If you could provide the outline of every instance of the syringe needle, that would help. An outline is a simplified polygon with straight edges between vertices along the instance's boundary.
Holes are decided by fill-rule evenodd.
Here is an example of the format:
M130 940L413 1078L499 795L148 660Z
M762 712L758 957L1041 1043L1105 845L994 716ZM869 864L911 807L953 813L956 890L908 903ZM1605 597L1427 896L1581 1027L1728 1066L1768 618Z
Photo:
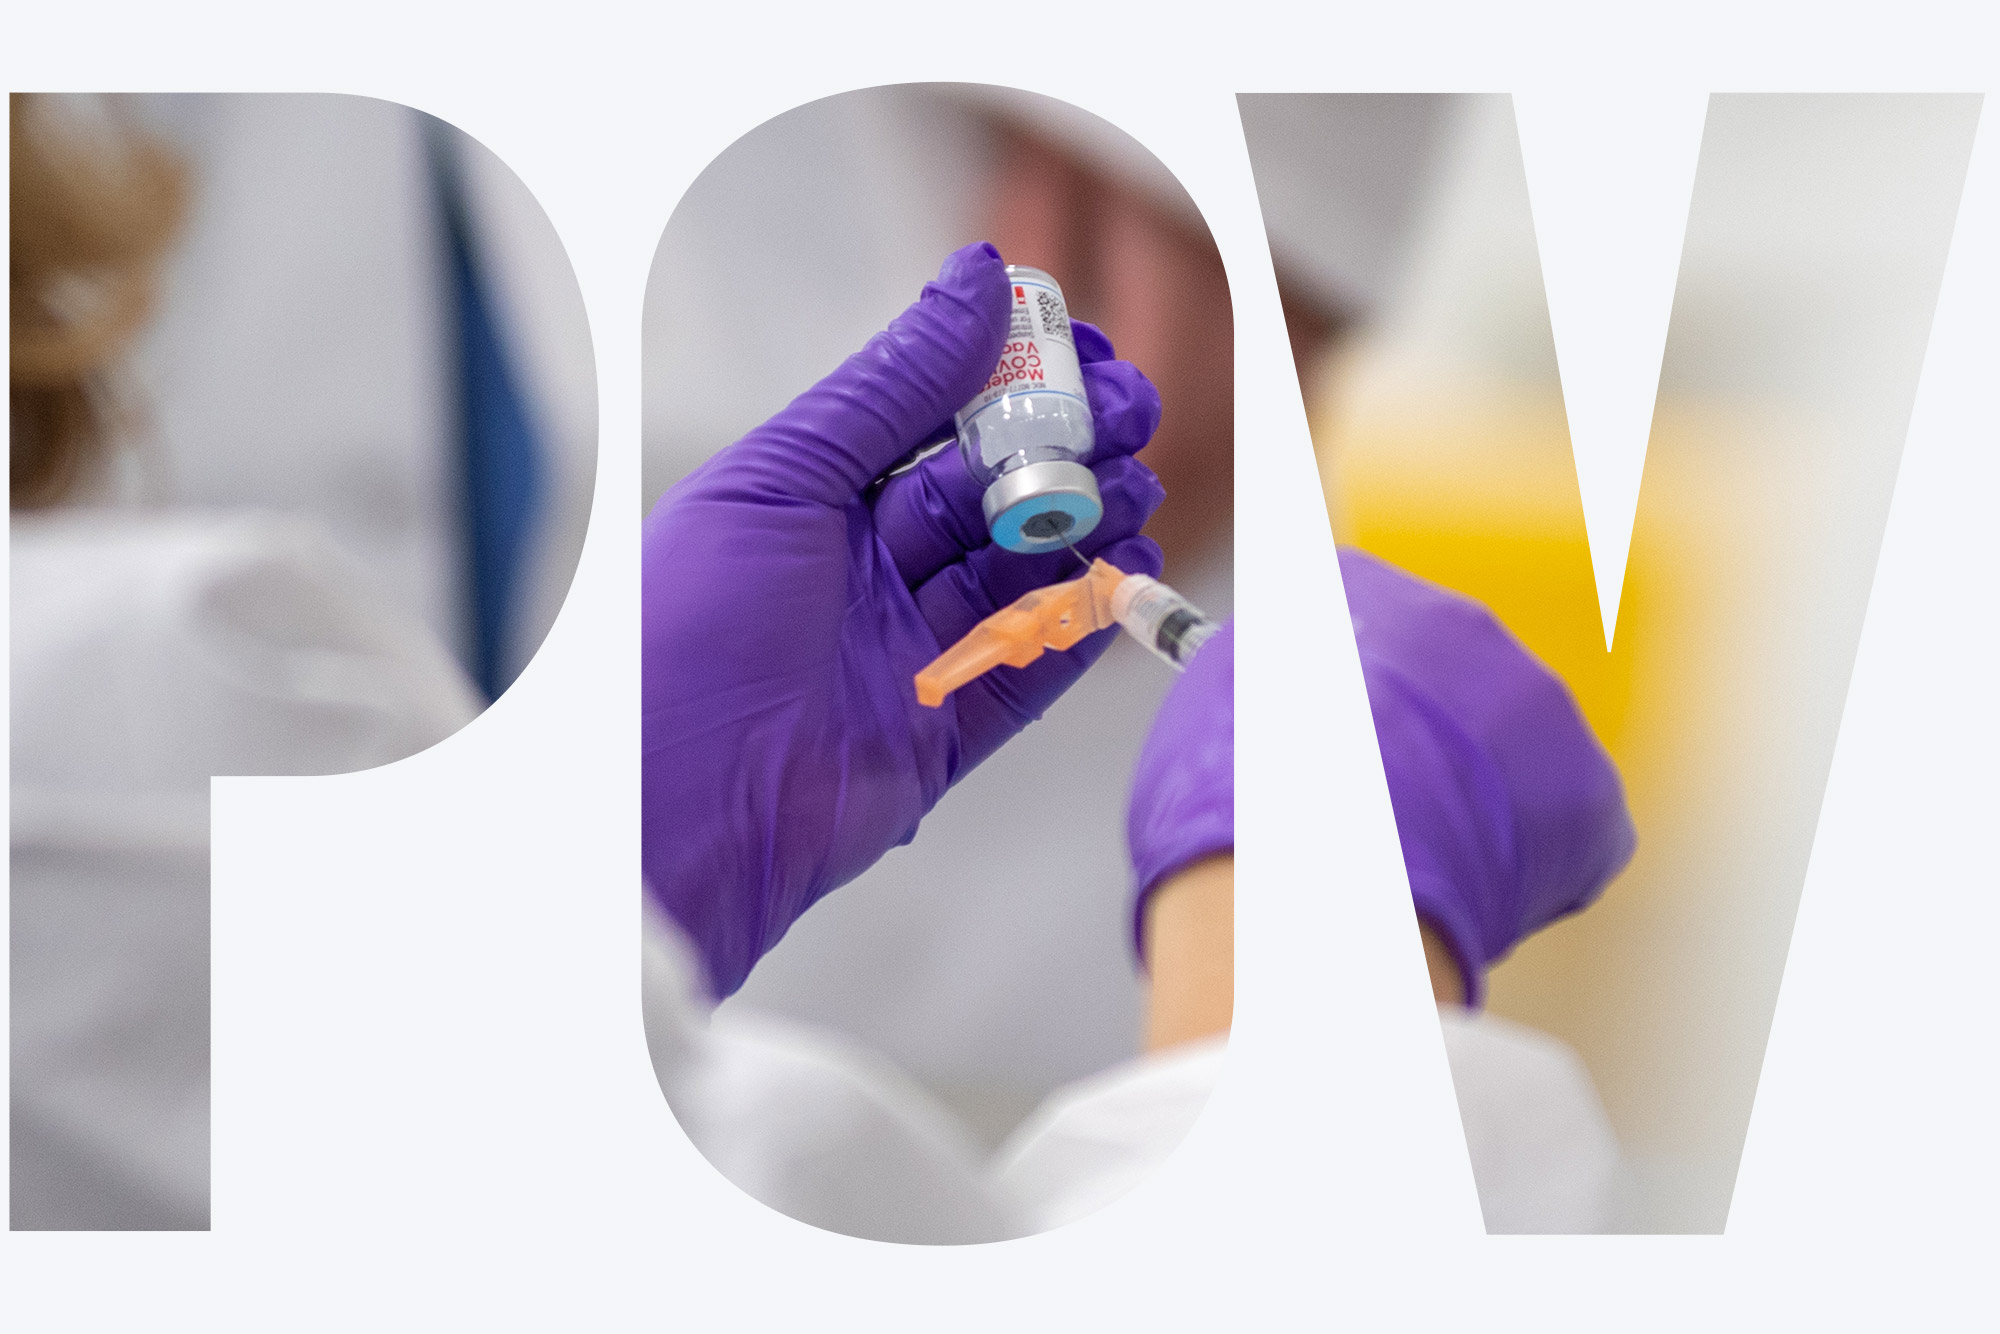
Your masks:
M1061 537L1065 547L1079 562L1087 573L1091 567L1091 562L1078 551L1065 530Z

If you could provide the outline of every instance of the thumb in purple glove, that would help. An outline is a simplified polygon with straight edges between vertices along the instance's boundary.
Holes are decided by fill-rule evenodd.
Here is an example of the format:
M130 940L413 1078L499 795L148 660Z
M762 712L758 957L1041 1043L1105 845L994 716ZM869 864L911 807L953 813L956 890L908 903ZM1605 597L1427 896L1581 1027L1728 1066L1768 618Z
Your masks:
M1440 936L1459 966L1469 1006L1483 1000L1485 970L1532 932L1591 903L1634 854L1636 838L1617 771L1581 716L1565 686L1476 602L1419 580L1358 550L1342 549L1338 556L1417 915Z
M728 996L809 905L915 835L918 823L952 783L1043 711L1104 651L1111 631L1019 670L994 671L935 711L916 704L913 674L980 620L1030 589L1068 576L1069 555L1019 556L992 546L979 513L979 489L951 450L877 488L882 471L940 431L990 374L1004 340L1011 299L1000 256L989 244L956 251L914 305L832 374L666 493L644 532L642 855L648 886L699 948L714 994ZM1159 549L1136 532L1163 498L1156 478L1132 457L1158 425L1158 394L1093 328L1076 326L1099 441L1092 458L1106 514L1079 549L1135 572L1158 572Z
M1143 957L1145 908L1152 894L1175 873L1203 859L1234 849L1234 680L1233 661L1234 623L1233 618L1202 646L1165 699L1144 744L1137 764L1127 818L1127 841L1136 877L1133 927L1135 950Z

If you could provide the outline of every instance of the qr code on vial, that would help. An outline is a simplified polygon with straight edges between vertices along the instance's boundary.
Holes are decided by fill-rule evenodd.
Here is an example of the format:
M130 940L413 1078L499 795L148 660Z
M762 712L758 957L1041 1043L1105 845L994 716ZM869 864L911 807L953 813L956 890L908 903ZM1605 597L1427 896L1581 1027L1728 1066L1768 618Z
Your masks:
M1039 321L1045 335L1073 348L1069 323L1062 302L1055 294L1046 290L1040 290L1036 293Z

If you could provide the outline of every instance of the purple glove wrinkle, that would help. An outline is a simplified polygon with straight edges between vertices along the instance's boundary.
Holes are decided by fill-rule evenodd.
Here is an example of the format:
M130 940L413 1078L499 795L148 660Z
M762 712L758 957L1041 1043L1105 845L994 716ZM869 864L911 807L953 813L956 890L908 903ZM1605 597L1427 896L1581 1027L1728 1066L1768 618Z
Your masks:
M643 860L649 887L699 948L714 995L728 996L809 905L914 836L921 819L952 784L1043 711L1105 650L1112 630L1022 669L995 670L933 711L916 704L913 674L978 622L1031 589L1069 576L1075 561L1066 553L1023 557L992 546L980 515L980 487L950 449L876 487L878 474L940 430L990 375L1008 326L1009 294L1001 259L990 244L955 251L913 306L828 377L667 492L648 520L643 541ZM1136 573L1158 573L1159 550L1136 532L1164 497L1150 471L1129 456L1147 442L1160 417L1156 391L1094 328L1076 326L1098 433L1092 464L1105 500L1105 519L1078 548Z
M1441 936L1460 968L1469 1005L1483 1000L1485 970L1531 933L1590 904L1633 855L1636 838L1617 771L1581 716L1567 688L1476 602L1426 583L1360 551L1341 549L1342 574L1417 914Z
M1234 678L1233 665L1234 623L1232 618L1202 646L1165 699L1138 757L1127 819L1127 840L1135 874L1133 925L1135 950L1143 962L1145 908L1153 892L1172 874L1207 857L1234 849Z

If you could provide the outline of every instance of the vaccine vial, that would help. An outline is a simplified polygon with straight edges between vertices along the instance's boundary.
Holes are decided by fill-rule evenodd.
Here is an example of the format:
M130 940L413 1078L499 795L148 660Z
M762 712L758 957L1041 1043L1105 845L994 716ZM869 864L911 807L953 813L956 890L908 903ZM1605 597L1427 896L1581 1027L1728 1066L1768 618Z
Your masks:
M1126 577L1111 594L1110 610L1113 617L1129 635L1170 665L1181 671L1220 626L1171 588L1147 576L1134 574Z
M1061 290L1051 275L1033 267L1009 265L1007 271L1013 301L1007 338L998 365L984 388L954 416L962 458L974 478L984 484L983 513L993 540L1003 548L1027 554L1056 550L1087 535L1102 518L1102 501L1094 474L1085 466L1094 445L1094 430L1070 321Z

